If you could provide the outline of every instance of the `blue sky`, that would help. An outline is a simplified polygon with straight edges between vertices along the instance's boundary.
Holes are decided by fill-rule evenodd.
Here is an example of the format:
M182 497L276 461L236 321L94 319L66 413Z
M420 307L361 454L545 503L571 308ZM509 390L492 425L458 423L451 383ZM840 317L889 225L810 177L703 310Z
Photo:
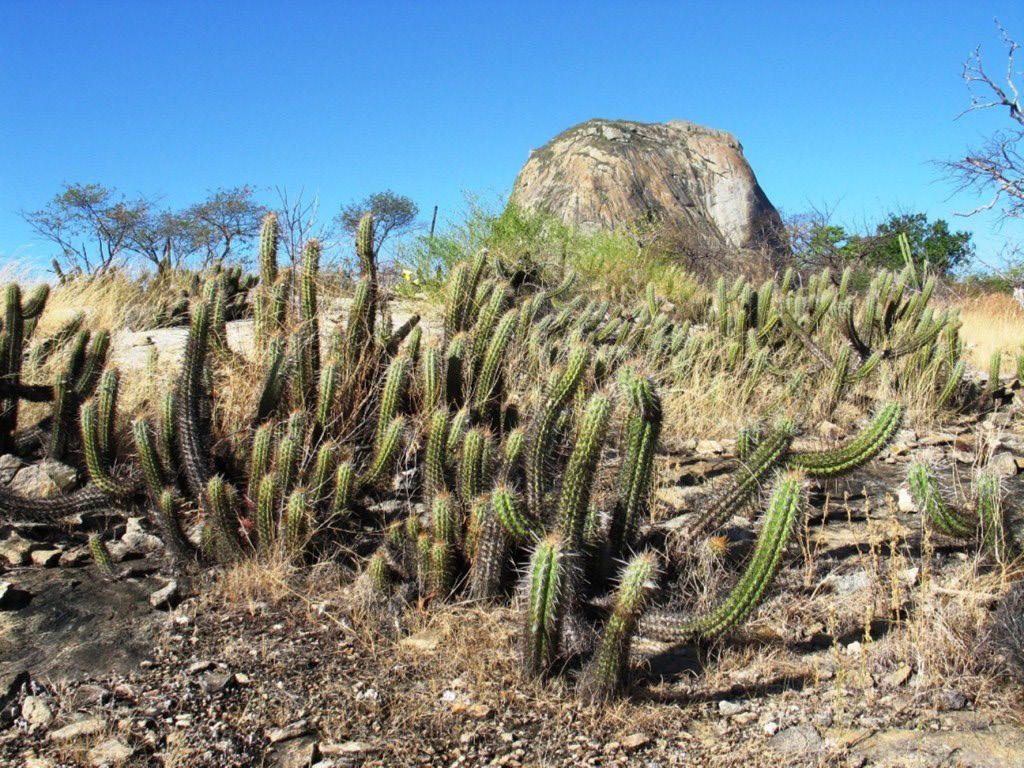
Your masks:
M993 216L957 220L952 214L975 206L975 198L954 197L933 161L951 158L1007 121L1003 115L973 115L954 120L969 98L959 74L962 61L980 43L994 73L1004 71L1004 57L993 19L1024 40L1024 2L752 3L713 2L317 3L58 2L5 0L0 38L0 260L48 260L51 248L35 239L17 211L41 206L66 181L98 181L131 193L159 195L167 205L186 205L216 187L245 183L318 193L324 210L389 186L412 197L425 212L438 204L441 220L458 215L466 191L495 202L506 193L529 152L566 127L595 116L651 121L684 118L738 135L766 193L785 214L834 205L838 221L872 223L890 209L921 210L974 232L981 259L994 263L1007 240L1024 240L1024 226L998 225Z

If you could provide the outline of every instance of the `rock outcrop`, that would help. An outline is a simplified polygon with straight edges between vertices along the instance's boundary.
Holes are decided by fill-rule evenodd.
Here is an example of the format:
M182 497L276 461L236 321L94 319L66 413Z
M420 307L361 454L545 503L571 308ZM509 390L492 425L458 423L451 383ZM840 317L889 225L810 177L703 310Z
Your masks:
M732 134L683 121L650 124L617 120L592 119L564 131L541 148L533 151L516 180L510 200L529 210L544 210L582 231L622 228L639 221L654 220L670 224L713 245L743 248L776 247L781 218L760 187L740 145Z

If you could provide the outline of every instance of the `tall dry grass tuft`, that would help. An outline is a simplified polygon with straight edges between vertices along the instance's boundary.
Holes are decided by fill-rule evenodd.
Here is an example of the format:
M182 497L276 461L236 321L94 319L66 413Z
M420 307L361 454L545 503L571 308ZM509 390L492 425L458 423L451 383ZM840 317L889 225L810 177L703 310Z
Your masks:
M1003 353L1003 370L1012 370L1016 356L1024 346L1024 310L1009 294L991 293L965 299L959 305L962 323L961 336L964 342L966 355L970 363L979 370L986 370L993 352Z

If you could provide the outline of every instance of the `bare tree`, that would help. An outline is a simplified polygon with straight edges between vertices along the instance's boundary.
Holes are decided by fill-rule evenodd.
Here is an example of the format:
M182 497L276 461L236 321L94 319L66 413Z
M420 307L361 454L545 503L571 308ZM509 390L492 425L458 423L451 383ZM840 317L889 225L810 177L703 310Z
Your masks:
M961 215L970 215L999 207L1002 217L1024 218L1024 126L1024 110L1016 82L1021 73L1016 70L1015 57L1021 45L1011 38L1003 27L997 24L1002 41L1007 51L1005 82L999 82L988 74L984 67L980 47L975 50L963 67L963 77L971 93L971 104L961 115L981 110L1006 109L1011 122L1010 127L996 132L981 146L968 152L963 158L945 164L950 176L958 182L958 190L990 195L987 201Z
M306 196L304 188L300 189L296 195L291 195L286 187L277 187L276 191L278 202L275 208L277 213L280 230L281 242L290 263L294 265L299 264L305 243L312 238L318 238L325 247L331 246L336 231L330 222L321 221L319 195Z

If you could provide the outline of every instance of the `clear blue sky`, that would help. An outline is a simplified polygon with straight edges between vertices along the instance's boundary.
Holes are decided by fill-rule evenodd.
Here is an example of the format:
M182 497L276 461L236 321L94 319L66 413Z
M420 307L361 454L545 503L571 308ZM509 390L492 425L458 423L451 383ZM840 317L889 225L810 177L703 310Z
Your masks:
M871 223L893 207L923 211L974 232L981 258L993 261L1007 239L1024 240L1024 227L997 227L993 218L954 219L953 212L974 206L973 198L949 199L950 187L930 162L953 157L1007 119L1002 115L955 117L969 99L960 77L961 62L980 43L994 73L1005 68L993 18L1024 40L1024 2L706 2L325 3L59 2L4 0L0 47L0 262L49 257L50 247L36 240L16 212L41 206L65 181L98 181L131 193L160 194L168 205L186 205L216 187L245 183L318 192L325 210L385 187L410 195L426 213L437 203L443 219L457 214L466 191L494 201L507 191L530 150L572 124L594 117L658 121L680 117L735 132L770 199L787 214L836 203L839 220Z

